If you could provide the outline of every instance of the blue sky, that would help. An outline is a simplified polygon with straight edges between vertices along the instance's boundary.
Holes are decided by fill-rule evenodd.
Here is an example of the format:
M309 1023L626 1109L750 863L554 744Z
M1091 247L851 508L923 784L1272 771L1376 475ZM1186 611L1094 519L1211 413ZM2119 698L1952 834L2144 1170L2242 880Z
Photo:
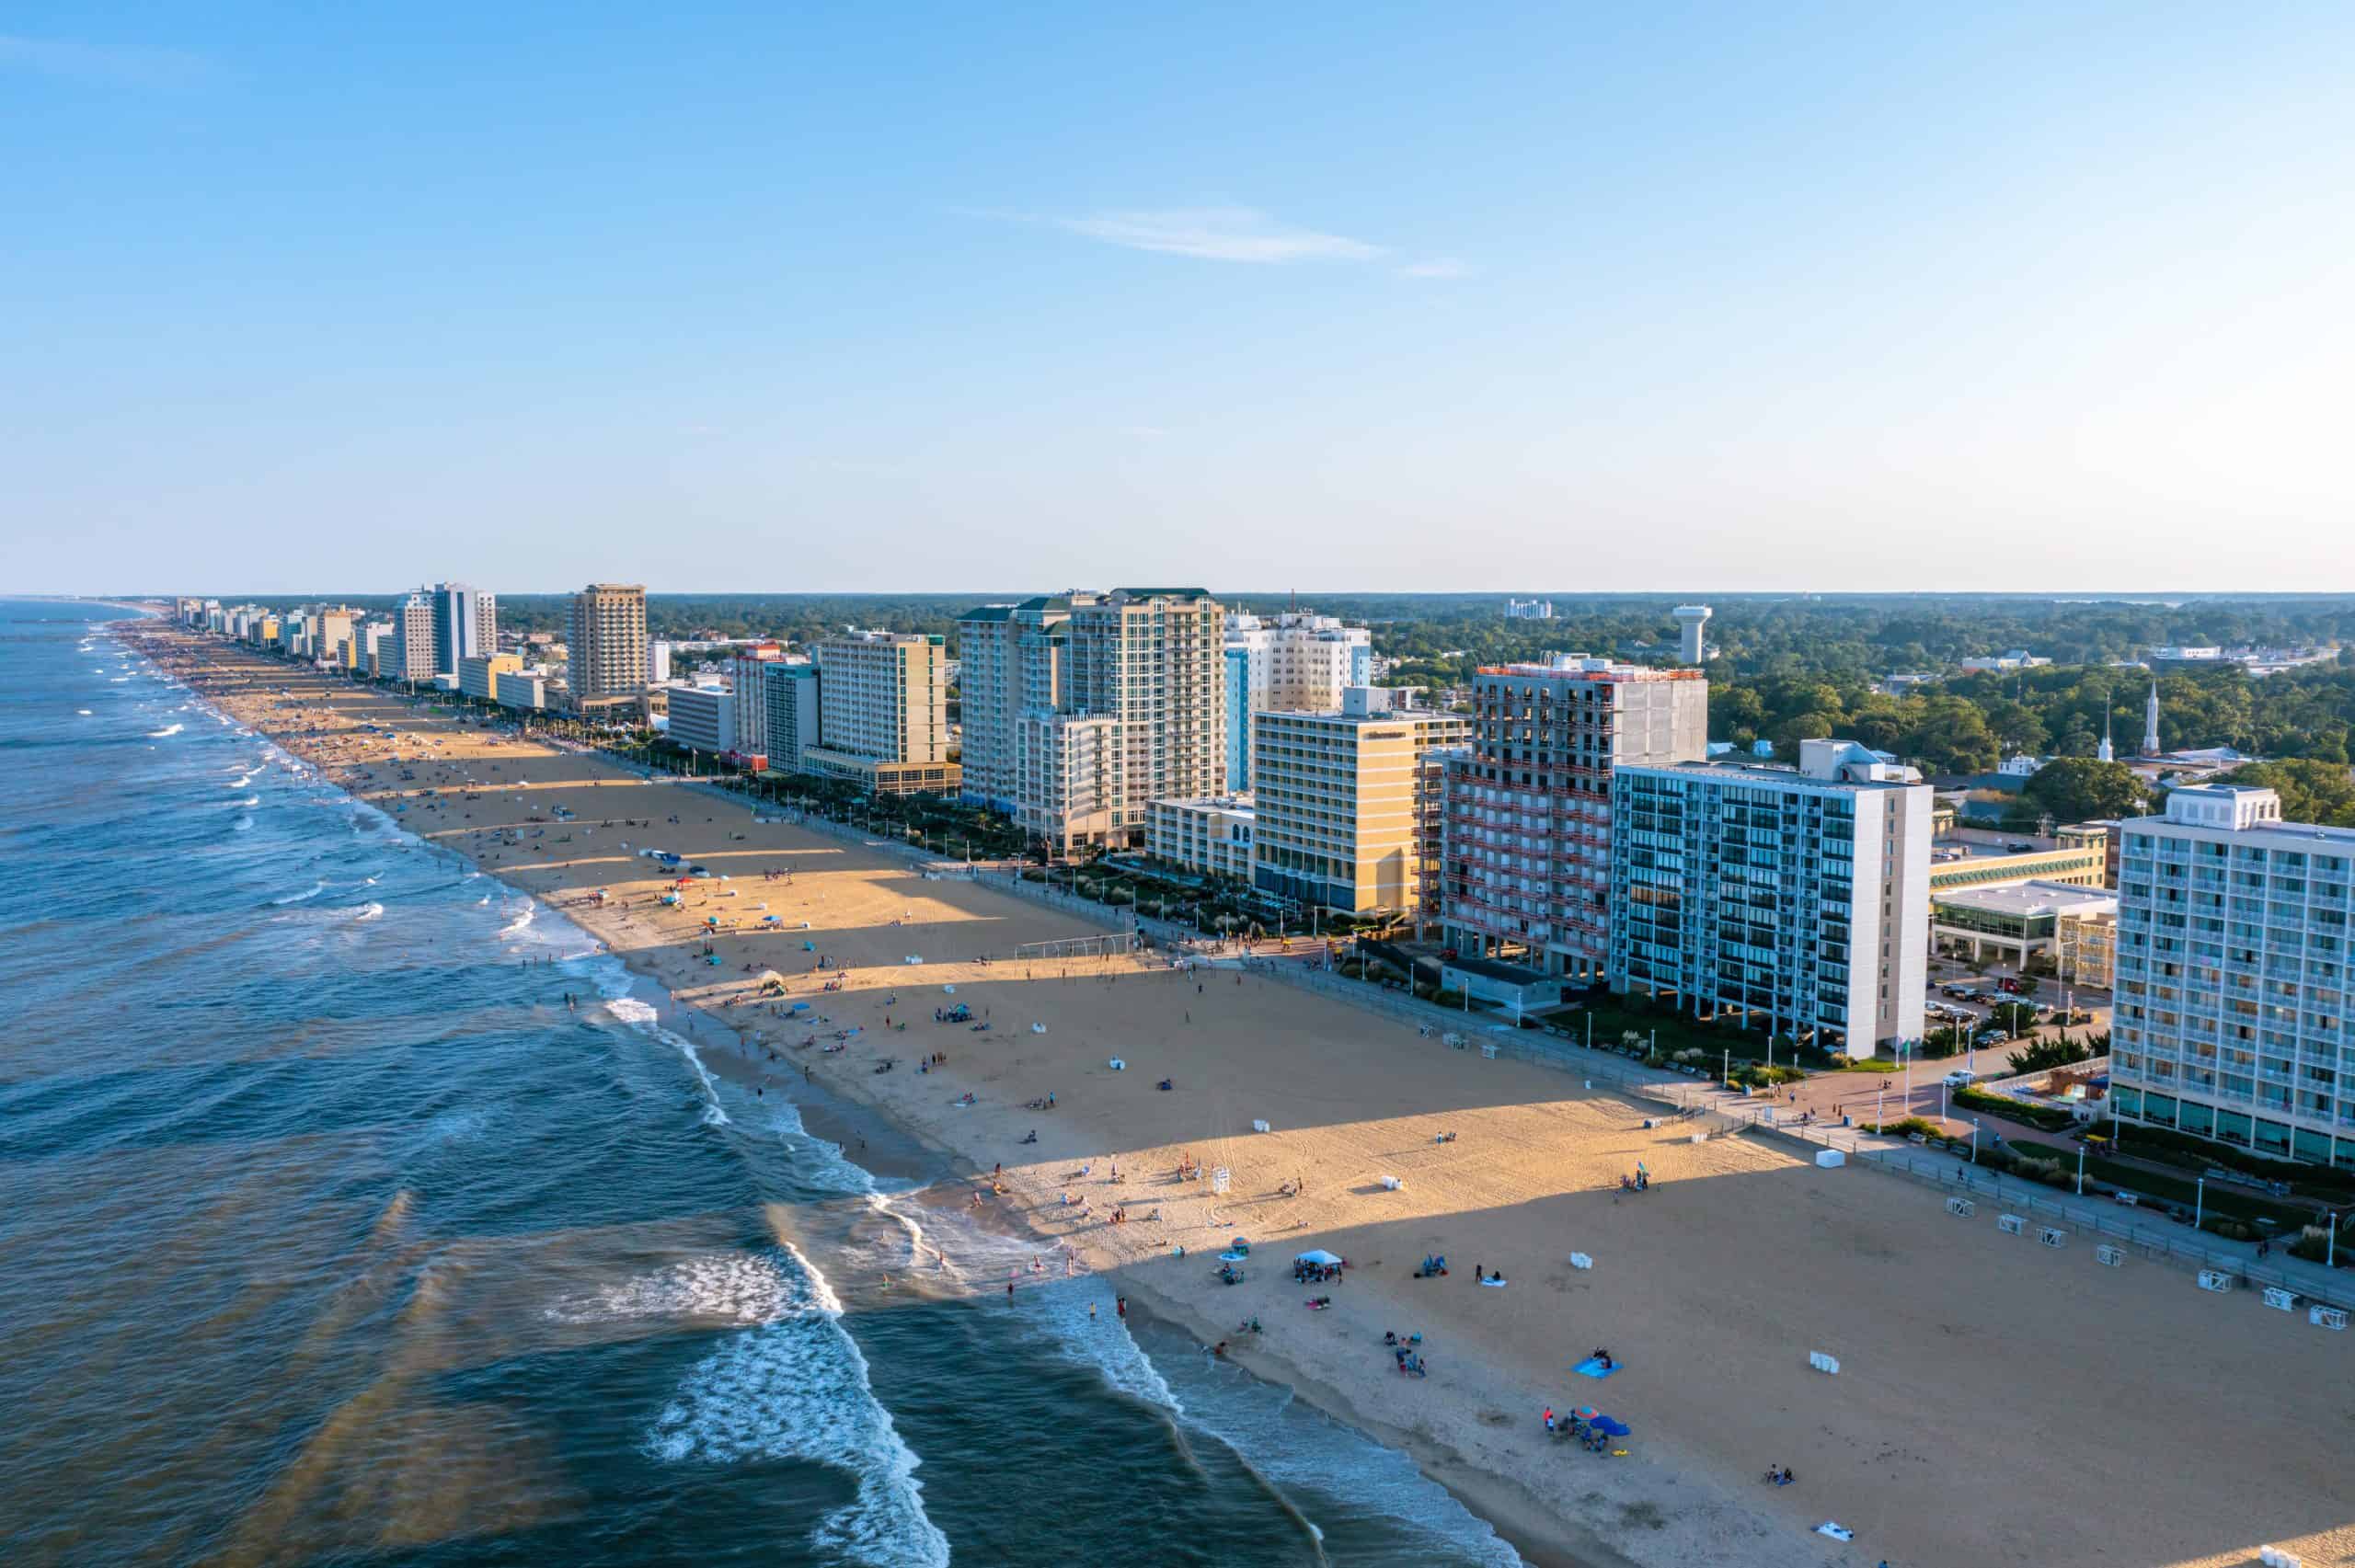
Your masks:
M1188 7L453 6L11 6L0 34L0 589L382 591L448 576L522 592L617 576L668 589L979 589L1179 578L1259 589L1699 589L2355 588L2345 414L2355 352L2355 11L2344 6Z

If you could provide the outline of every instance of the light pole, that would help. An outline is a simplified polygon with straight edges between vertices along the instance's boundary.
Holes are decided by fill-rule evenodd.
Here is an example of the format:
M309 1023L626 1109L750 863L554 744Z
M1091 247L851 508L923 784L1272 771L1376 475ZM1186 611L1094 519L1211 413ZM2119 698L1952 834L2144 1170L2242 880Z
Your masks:
M1877 1133L1886 1128L1886 1122L1883 1107L1883 1097L1885 1093L1886 1079L1882 1078L1877 1085L1875 1124Z
M2200 1230L2204 1210L2204 1175L2196 1179L2195 1215L2195 1230Z
M1970 1158L1971 1162L1975 1166L1977 1152L1977 1145L1980 1125L1977 1118L1971 1118L1971 1151Z
M2077 1171L2075 1188L2077 1196L2083 1196L2085 1157L2086 1151L2085 1144L2081 1140L2078 1153Z

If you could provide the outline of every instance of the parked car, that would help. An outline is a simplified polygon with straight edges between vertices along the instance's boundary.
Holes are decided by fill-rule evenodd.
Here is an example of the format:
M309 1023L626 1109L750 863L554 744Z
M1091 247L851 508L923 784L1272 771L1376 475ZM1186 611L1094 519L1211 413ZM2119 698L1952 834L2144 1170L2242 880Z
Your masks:
M1946 1074L1942 1081L1945 1086L1951 1088L1970 1087L1975 1081L1976 1075L1974 1070L1967 1068L1955 1070Z

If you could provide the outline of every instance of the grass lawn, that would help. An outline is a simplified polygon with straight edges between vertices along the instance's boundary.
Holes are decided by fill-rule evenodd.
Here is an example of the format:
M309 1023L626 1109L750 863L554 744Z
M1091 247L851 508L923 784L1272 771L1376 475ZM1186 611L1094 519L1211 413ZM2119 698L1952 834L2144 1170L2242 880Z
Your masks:
M2211 1183L2206 1189L2203 1212L2247 1220L2264 1218L2275 1220L2280 1237L2294 1237L2315 1217L2310 1211L2268 1200L2226 1185ZM2085 1166L2086 1176L2150 1197L2192 1208L2197 1196L2194 1181L2144 1171L2089 1154ZM2006 1137L2006 1145L2031 1157L2058 1159L2066 1172L2074 1172L2077 1154L2074 1148L2067 1149Z

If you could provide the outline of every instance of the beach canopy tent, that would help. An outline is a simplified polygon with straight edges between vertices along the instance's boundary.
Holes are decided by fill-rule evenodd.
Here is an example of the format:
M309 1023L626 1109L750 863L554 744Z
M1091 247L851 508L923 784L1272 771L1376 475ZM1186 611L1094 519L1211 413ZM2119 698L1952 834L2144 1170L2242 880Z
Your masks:
M760 990L765 993L783 993L787 984L785 978L775 971L765 971L759 977L758 985Z
M1297 1255L1295 1262L1321 1267L1339 1266L1343 1261L1339 1256L1319 1248Z
M1630 1434L1632 1428L1612 1416L1604 1414L1595 1416L1591 1423L1597 1430L1609 1436L1625 1436Z

